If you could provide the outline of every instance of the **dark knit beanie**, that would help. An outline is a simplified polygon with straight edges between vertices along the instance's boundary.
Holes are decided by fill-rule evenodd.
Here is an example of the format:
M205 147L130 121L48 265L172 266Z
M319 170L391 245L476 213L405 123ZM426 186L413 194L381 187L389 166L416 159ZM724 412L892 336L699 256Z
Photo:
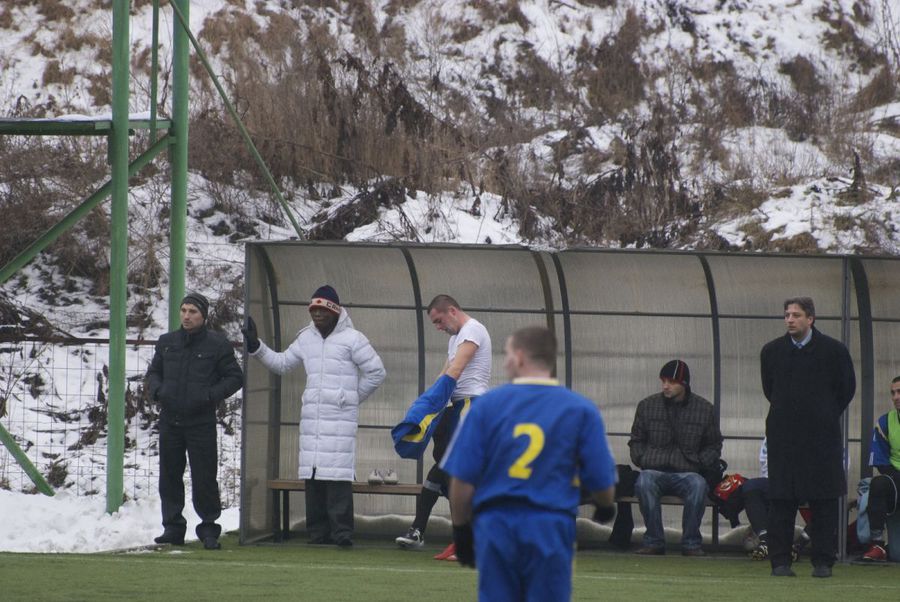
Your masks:
M199 293L195 292L188 292L182 301L182 305L187 304L195 305L200 312L204 319L207 319L209 308L209 302L206 297Z
M335 289L329 285L325 285L318 288L313 295L309 306L309 310L315 307L322 307L331 311L336 314L340 315L341 311L340 303L338 295Z
M683 361L678 359L674 359L665 364L660 371L659 378L667 378L686 387L690 387L690 372L687 364Z

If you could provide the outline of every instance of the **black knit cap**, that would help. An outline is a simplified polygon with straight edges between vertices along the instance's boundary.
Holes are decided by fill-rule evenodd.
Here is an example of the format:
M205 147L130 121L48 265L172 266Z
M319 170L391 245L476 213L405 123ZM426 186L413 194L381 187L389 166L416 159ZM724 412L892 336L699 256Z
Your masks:
M331 311L336 314L340 315L341 311L340 302L337 292L331 285L324 285L317 289L312 296L309 309L316 307L322 307Z
M667 378L686 387L690 387L690 373L688 365L683 361L679 359L673 359L665 364L660 371L659 378Z
M182 301L182 305L186 304L190 304L196 307L200 312L204 319L207 319L209 308L209 302L207 298L200 293L191 291L193 292L188 292Z

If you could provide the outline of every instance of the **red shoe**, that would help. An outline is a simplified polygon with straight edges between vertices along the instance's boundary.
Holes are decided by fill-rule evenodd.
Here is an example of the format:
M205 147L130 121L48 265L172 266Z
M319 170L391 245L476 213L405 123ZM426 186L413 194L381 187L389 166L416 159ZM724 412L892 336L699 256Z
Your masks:
M882 545L876 544L872 544L866 552L862 556L861 560L865 562L887 562L887 554L885 549Z
M433 557L434 559L439 560L449 560L456 561L455 550L455 544L451 542L443 551Z

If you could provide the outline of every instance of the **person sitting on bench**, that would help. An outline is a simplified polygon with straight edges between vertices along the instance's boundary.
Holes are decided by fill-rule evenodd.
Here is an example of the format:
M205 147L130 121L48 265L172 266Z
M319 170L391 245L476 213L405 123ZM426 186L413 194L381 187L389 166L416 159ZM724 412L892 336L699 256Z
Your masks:
M641 469L635 488L646 529L638 554L660 555L666 552L660 500L665 494L681 497L684 503L682 525L682 554L686 556L703 556L700 524L703 516L708 485L703 473L719 464L723 441L712 404L691 391L689 366L678 358L665 363L659 374L662 391L639 401L632 427L629 445L632 462Z

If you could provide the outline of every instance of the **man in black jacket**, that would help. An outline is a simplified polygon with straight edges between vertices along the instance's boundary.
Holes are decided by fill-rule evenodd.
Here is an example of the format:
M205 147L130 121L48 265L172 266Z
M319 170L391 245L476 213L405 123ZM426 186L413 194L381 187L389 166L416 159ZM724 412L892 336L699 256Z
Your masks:
M840 342L819 332L814 326L815 312L813 300L808 297L795 297L784 301L784 318L788 333L764 345L761 354L762 389L770 405L766 421L768 457L770 510L769 521L769 553L773 576L794 576L791 566L791 547L794 530L794 518L800 503L807 502L811 512L810 524L811 550L814 577L831 577L837 546L838 498L846 493L841 416L854 396L855 388L854 368L847 348Z
M708 480L701 474L718 466L722 447L722 438L713 405L690 390L690 370L684 361L677 359L666 363L660 371L662 391L639 402L631 431L629 445L632 462L641 469L635 487L646 529L639 554L665 554L665 543L660 501L663 495L675 495L683 499L682 554L686 556L703 556L700 526L705 507Z
M185 499L183 479L187 453L191 468L193 506L201 521L195 532L206 549L218 549L221 526L215 522L222 512L217 479L217 444L216 409L218 404L241 388L243 379L242 371L236 360L233 348L223 335L206 329L209 302L202 294L191 292L183 300L180 310L182 327L159 338L148 373L149 398L160 403L159 438L160 468L159 486L164 532L154 542L183 545L187 522L182 514Z

